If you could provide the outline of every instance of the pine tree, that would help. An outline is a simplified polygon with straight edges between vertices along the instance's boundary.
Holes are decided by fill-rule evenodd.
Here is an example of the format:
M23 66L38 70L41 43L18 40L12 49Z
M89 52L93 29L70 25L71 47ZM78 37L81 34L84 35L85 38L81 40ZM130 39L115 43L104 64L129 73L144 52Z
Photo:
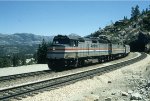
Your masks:
M147 17L143 18L143 27L145 30L150 31L150 12L149 14L148 12Z
M131 19L136 20L137 20L137 19L140 14L139 6L137 4L135 8L133 7L132 6L131 15Z
M46 63L47 59L46 60L47 50L47 44L43 38L42 44L40 44L38 49L37 52L37 62L38 64L42 64Z
M141 14L143 15L147 12L143 9Z
M4 59L0 58L0 68L4 67L3 66L3 60Z
M25 55L22 55L21 60L20 58L21 64L22 65L26 65L26 59Z
M3 57L2 60L2 64L1 62L2 67L10 67L11 65L11 59L8 57Z
M127 15L126 17L125 15L123 20L128 20Z
M14 67L18 66L19 64L19 57L16 55L14 55L12 61Z

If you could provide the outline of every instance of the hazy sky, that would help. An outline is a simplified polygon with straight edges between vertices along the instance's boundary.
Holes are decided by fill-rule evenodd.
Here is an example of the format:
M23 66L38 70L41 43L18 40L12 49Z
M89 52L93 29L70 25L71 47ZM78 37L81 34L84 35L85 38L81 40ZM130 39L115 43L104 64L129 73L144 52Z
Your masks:
M130 1L0 1L0 33L6 34L21 33L31 33L41 35L50 35L65 34L67 35L71 33L75 33L82 36L88 35L93 32L94 32L99 29L99 27L103 28L107 25L111 24L111 21L115 22L115 21L123 19L124 15L130 18L131 12L131 7L134 6L139 5L140 9L141 10L149 7L150 3L150 1L134 1L128 0Z

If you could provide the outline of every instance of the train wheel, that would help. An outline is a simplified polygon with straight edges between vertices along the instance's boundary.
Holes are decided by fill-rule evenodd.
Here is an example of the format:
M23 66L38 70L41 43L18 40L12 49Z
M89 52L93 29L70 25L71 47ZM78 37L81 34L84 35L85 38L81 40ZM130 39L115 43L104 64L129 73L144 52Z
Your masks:
M79 60L79 64L77 65L81 66L84 66L85 64L85 63L84 59L80 59L82 60Z
M54 70L55 70L54 62L52 61L48 61L48 65L49 69Z
M100 57L98 60L99 63L102 63L102 59Z
M65 69L65 62L60 60L51 60L49 61L48 62L48 66L51 70L56 71L61 71Z

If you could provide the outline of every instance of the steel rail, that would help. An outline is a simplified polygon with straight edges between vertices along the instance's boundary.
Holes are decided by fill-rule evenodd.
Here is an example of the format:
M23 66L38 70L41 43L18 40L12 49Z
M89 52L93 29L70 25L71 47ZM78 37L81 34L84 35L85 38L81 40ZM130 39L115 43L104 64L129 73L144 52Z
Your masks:
M48 73L48 74L53 71L48 70L45 70L43 71L39 71L26 73L18 74L5 76L1 76L0 78L0 82L8 81L21 78L26 77L33 76L40 75Z

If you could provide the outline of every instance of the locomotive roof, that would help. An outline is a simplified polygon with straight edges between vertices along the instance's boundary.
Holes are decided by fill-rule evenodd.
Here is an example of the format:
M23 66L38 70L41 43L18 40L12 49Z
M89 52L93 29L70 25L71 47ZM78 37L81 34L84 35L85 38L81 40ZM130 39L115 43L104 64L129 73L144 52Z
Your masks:
M93 40L98 41L104 43L109 43L111 42L107 39L99 38L96 37L86 38L76 35L72 36L72 35L67 36L65 35L57 35L59 36L55 36L54 39L59 39L57 38L66 39L74 40L81 41L92 41Z

